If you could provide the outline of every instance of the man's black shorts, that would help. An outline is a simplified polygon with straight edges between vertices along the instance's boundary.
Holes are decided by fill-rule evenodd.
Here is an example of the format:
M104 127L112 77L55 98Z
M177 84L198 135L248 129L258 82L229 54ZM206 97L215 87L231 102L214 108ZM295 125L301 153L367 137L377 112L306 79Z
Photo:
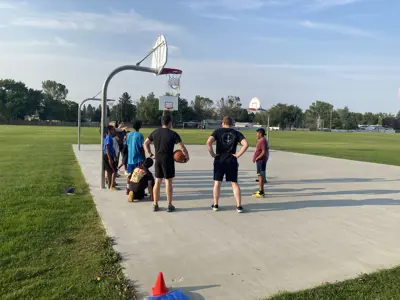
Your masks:
M238 169L239 165L236 157L232 156L223 160L215 160L214 163L214 181L223 181L225 175L225 180L228 182L237 182L238 180Z
M104 169L108 172L116 172L118 168L118 162L117 164L116 160L112 159L111 166L108 159L108 157L105 153L103 157L104 163Z
M175 177L175 163L173 157L174 156L167 156L157 155L155 159L154 165L155 171L155 178L170 179Z

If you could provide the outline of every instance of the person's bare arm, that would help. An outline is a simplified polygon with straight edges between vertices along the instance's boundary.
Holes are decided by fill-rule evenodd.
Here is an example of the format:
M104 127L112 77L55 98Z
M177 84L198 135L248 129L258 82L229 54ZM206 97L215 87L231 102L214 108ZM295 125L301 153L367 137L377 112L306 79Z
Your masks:
M146 151L149 155L150 156L154 155L152 154L150 144L151 146L151 140L150 142L149 138L147 138L144 143L144 151Z
M215 141L215 138L212 136L210 136L207 141L206 144L209 152L212 157L215 158L216 156L214 152L213 146L212 146Z
M247 151L248 147L248 143L246 139L244 137L240 143L242 147L241 148L239 152L239 153L232 155L235 156L237 158L239 158Z
M180 150L182 151L186 158L186 161L189 161L189 154L186 147L183 143L184 142L180 142L177 144Z

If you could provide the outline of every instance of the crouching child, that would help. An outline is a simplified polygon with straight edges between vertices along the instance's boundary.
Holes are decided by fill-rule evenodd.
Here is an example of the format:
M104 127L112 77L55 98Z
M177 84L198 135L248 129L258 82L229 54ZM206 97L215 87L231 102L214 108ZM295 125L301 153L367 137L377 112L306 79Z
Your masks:
M153 160L150 158L146 158L142 165L139 167L135 168L131 174L129 174L128 179L127 186L128 202L131 202L143 200L145 197L145 190L148 189L150 201L153 201L153 188L155 180L153 175L148 168L151 168L153 164Z

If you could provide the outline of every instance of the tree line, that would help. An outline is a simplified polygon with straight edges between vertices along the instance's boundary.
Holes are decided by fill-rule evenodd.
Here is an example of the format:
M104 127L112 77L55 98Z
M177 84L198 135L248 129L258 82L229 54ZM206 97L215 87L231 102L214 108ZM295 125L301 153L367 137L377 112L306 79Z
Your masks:
M179 96L178 100L179 110L171 113L175 123L193 121L198 122L209 119L221 120L224 115L230 115L236 122L252 122L266 125L269 116L270 125L282 128L309 128L313 130L325 128L350 130L358 128L358 125L380 125L400 130L400 112L396 115L384 113L359 113L350 111L348 107L336 109L329 103L322 101L315 101L304 112L299 106L280 103L273 106L266 111L251 113L243 107L240 97L234 96L228 96L215 101L207 97L197 95L192 101ZM68 90L66 86L53 80L42 81L42 89L38 90L27 87L23 82L3 78L0 82L0 121L34 119L49 121L59 121L76 122L78 117L78 103L68 99ZM158 109L159 105L157 97L152 93L140 97L137 101L133 101L130 95L124 92L117 102L107 107L109 119L126 122L130 122L136 118L141 120L148 125L158 125L162 114ZM101 105L94 106L90 104L83 106L81 113L83 121L92 122L100 122L101 116Z

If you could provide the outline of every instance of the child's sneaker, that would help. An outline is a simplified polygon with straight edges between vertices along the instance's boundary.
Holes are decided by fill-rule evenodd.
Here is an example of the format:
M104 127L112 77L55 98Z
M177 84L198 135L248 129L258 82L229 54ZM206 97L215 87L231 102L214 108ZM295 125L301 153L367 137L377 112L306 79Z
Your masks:
M158 204L153 204L153 211L155 212L159 211L159 208Z
M175 211L175 207L173 205L169 205L167 209L167 212L171 212Z
M219 206L218 205L214 205L214 204L210 207L214 210L212 211L218 211L219 210Z
M258 191L255 193L253 193L253 197L260 198L264 198L265 196L264 192Z
M243 208L244 207L240 206L238 207L237 208L237 212L239 213L243 213Z

